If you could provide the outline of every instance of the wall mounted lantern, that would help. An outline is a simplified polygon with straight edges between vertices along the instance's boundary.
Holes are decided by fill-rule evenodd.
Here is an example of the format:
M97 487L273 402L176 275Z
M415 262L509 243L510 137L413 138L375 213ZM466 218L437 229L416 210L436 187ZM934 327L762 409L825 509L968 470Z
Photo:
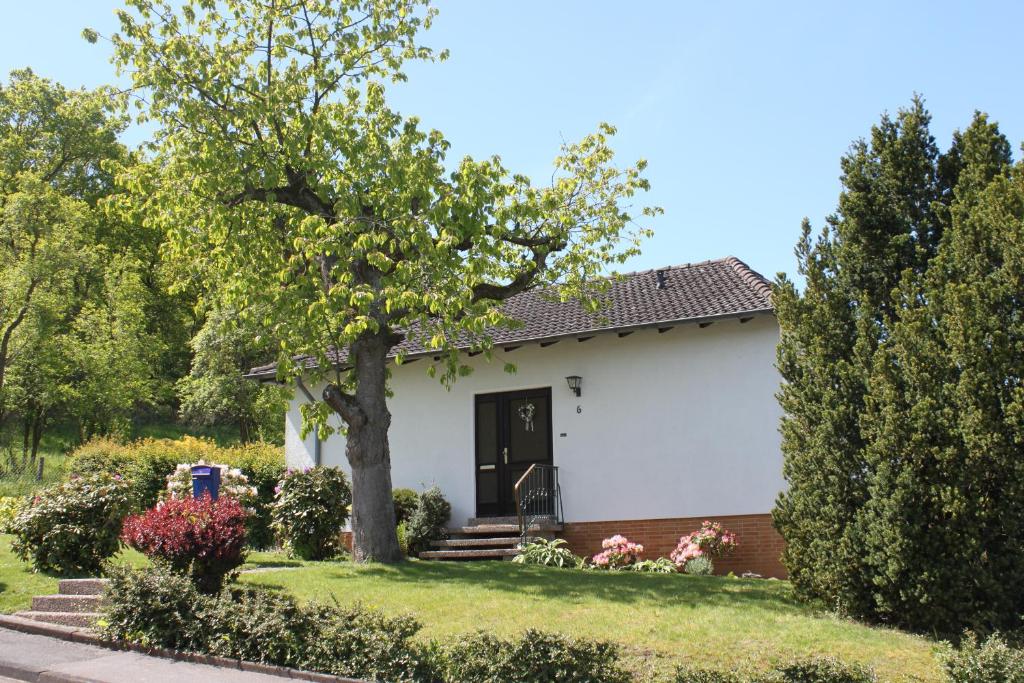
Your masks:
M570 390L578 397L582 396L581 395L581 390L582 378L576 375L575 375L565 377Z

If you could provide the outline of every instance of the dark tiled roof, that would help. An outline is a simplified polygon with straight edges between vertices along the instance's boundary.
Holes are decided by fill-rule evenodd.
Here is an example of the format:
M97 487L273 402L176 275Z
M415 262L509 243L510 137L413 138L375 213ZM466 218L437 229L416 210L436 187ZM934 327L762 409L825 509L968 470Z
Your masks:
M529 291L510 298L503 306L504 313L523 324L515 329L497 328L490 332L495 346L603 332L619 331L675 323L771 311L771 285L766 279L734 256L721 259L626 274L612 280L608 289L599 295L603 307L596 313L587 312L576 300L561 302L540 290ZM398 345L393 351L409 356L434 353L412 337ZM249 377L266 377L275 373L276 364L252 368ZM341 353L334 360L342 365L347 354ZM468 338L464 346L470 346Z

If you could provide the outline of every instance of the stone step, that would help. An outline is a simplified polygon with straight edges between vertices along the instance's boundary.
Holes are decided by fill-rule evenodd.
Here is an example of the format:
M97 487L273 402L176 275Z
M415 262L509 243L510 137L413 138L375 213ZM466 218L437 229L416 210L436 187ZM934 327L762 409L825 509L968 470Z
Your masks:
M459 535L502 535L500 534L518 535L520 531L518 524L480 524L476 525L449 528L447 533ZM555 532L563 530L561 525L553 524L535 524L528 527L528 532L532 533L547 532Z
M435 547L443 548L476 547L514 547L518 544L519 540L518 536L514 537L478 538L463 538L440 540L436 540L430 543Z
M40 622L85 628L91 628L102 615L95 612L50 612L25 611L15 613L16 616Z
M95 595L68 595L57 594L53 595L35 596L32 600L32 612L79 613L85 613L98 612L103 596Z
M81 579L63 579L59 581L59 593L65 595L102 595L110 584L109 579L87 578Z
M520 553L518 549L512 548L489 548L485 549L468 549L448 550L426 551L419 554L420 559L435 560L504 559L513 557Z

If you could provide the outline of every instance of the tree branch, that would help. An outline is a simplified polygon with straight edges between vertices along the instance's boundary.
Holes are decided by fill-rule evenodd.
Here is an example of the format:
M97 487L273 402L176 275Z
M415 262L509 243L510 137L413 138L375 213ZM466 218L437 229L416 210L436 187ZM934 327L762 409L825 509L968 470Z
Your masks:
M350 427L358 427L366 423L367 417L353 396L342 391L336 384L328 383L322 392L323 400L342 417Z

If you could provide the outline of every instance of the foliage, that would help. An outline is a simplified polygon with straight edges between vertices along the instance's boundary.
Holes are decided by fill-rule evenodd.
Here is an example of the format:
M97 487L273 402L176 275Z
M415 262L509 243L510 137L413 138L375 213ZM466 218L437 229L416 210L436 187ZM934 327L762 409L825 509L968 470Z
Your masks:
M643 545L634 543L620 535L615 535L602 541L602 552L595 555L591 558L592 565L596 568L614 570L628 567L638 562L644 550Z
M1024 650L1010 647L1000 634L994 634L980 642L975 633L965 633L957 648L949 645L939 652L938 656L950 683L1024 683Z
M396 534L400 548L403 554L407 556L409 555L408 533L406 522L401 522L397 524L396 530Z
M451 506L438 487L434 486L419 494L417 506L406 525L407 541L410 554L417 554L422 551L429 550L431 541L447 538L447 524L451 514Z
M286 406L287 391L282 387L272 384L255 382L243 376L249 369L266 361L275 352L269 335L261 335L249 319L240 319L236 313L228 309L214 309L208 314L203 326L189 342L193 355L190 373L178 382L176 387L181 403L181 416L195 424L238 424L243 443L256 439L278 443L283 442L284 424L281 416Z
M232 588L213 595L202 594L185 578L157 567L143 570L113 569L101 635L107 639L209 654L374 680L401 681L424 680L429 670L422 648L411 639L421 627L412 617L391 617L357 606L341 608L314 603L299 605L295 599L279 592L253 588Z
M409 520L419 504L419 494L414 490L407 488L396 488L392 490L392 496L394 504L396 523L400 524Z
M676 548L670 556L680 569L684 568L690 561L699 557L706 556L710 559L731 553L737 545L736 534L724 529L720 523L705 520L699 529L681 537Z
M682 564L681 568L686 574L702 576L712 575L714 571L714 566L713 561L709 555L703 554L694 556L687 560Z
M848 614L930 632L953 633L968 625L983 629L1016 627L1024 610L1024 547L1012 540L1024 525L1024 474L1019 465L1019 445L1024 439L1019 381L1024 330L1019 314L1024 262L1024 172L1011 164L1010 144L980 112L946 152L940 154L928 130L929 116L918 99L912 107L882 121L843 158L843 187L838 210L815 240L807 223L796 252L806 283L802 291L782 277L773 297L783 332L777 362L784 379L780 393L786 490L778 499L774 522L786 541L784 559L799 595L819 599Z
M141 571L122 566L112 565L105 568L105 574L111 579L103 607L103 616L99 623L101 637L111 640L131 642L150 647L164 647L180 651L196 651L204 640L198 615L207 597L200 593L196 585L188 576L159 565Z
M340 550L341 534L348 517L348 508L351 501L351 490L346 476L340 469L332 467L318 467L305 470L289 470L281 481L273 508L274 527L293 553L306 560L321 560L330 558Z
M660 557L652 560L641 560L637 562L630 567L631 570L640 573L674 574L678 572L678 568L674 562L668 558Z
M389 354L405 336L436 350L439 360L428 371L450 382L469 370L459 355L459 339L471 339L473 347L489 352L493 331L514 323L501 311L500 302L526 289L558 285L552 296L581 299L595 309L595 276L638 253L638 243L650 231L635 224L635 216L657 214L657 209L630 207L633 197L649 188L643 161L619 168L607 140L616 132L609 124L578 142L562 145L548 186L536 187L524 176L506 170L497 156L480 161L467 157L453 167L445 160L450 144L439 131L427 131L388 107L384 83L405 78L401 69L406 59L434 59L434 53L420 43L418 32L430 26L435 11L420 0L310 0L302 4L198 3L179 13L173 0L129 0L113 37L114 62L148 93L139 118L157 126L153 159L124 169L119 180L130 193L120 208L148 226L169 233L172 258L189 261L209 278L227 306L255 319L277 340L279 380L305 373L327 385L303 410L304 424L328 438L343 421L350 463L357 486L353 506L355 558L394 562L400 558L390 497L386 368ZM195 73L208 75L197 87ZM338 363L339 355L360 362Z
M542 538L534 538L520 548L520 553L511 560L519 564L532 564L565 568L575 568L581 566L583 560L569 550L564 539L556 539L550 540Z
M285 471L283 452L279 446L258 442L228 447L219 447L211 440L192 437L177 439L143 439L126 445L110 439L95 439L82 445L70 455L68 469L70 473L80 475L101 472L120 473L132 483L136 509L146 509L155 504L166 490L168 476L173 474L180 463L200 461L217 462L239 470L256 489L257 497L243 501L253 514L248 523L250 544L258 548L269 547L274 542L271 527L271 510L277 485Z
M16 538L11 547L21 559L30 562L37 571L51 571L66 574L85 574L99 571L103 561L115 554L120 547L119 536L122 523L130 508L130 490L125 481L107 474L88 475L39 491L28 505L21 510L10 526Z
M529 629L514 641L507 641L483 632L464 638L444 650L443 680L455 683L463 681L549 681L585 683L626 683L631 677L618 665L618 648L611 643L583 640Z
M193 490L192 467L205 465L217 468L220 472L220 485L218 491L218 496L230 497L239 501L244 507L248 508L257 500L258 492L255 487L249 485L248 478L237 468L232 468L225 464L209 463L202 459L196 463L179 463L172 473L167 476L166 497L177 498L193 497Z
M25 504L25 500L20 497L5 496L0 498L0 534L11 533L12 523Z
M246 549L246 536L245 523L248 514L239 501L230 497L220 498L214 502L208 495L198 499L190 497L167 499L142 514L130 516L125 520L122 535L123 542L154 560L164 562L175 571L190 576L202 592L209 593L218 591L229 574L244 562Z
M678 669L675 676L675 683L876 683L877 678L871 669L855 664L847 664L833 658L812 658L810 659L798 659L776 666L771 672L764 674L745 674L735 671L725 671L696 668L685 666Z

